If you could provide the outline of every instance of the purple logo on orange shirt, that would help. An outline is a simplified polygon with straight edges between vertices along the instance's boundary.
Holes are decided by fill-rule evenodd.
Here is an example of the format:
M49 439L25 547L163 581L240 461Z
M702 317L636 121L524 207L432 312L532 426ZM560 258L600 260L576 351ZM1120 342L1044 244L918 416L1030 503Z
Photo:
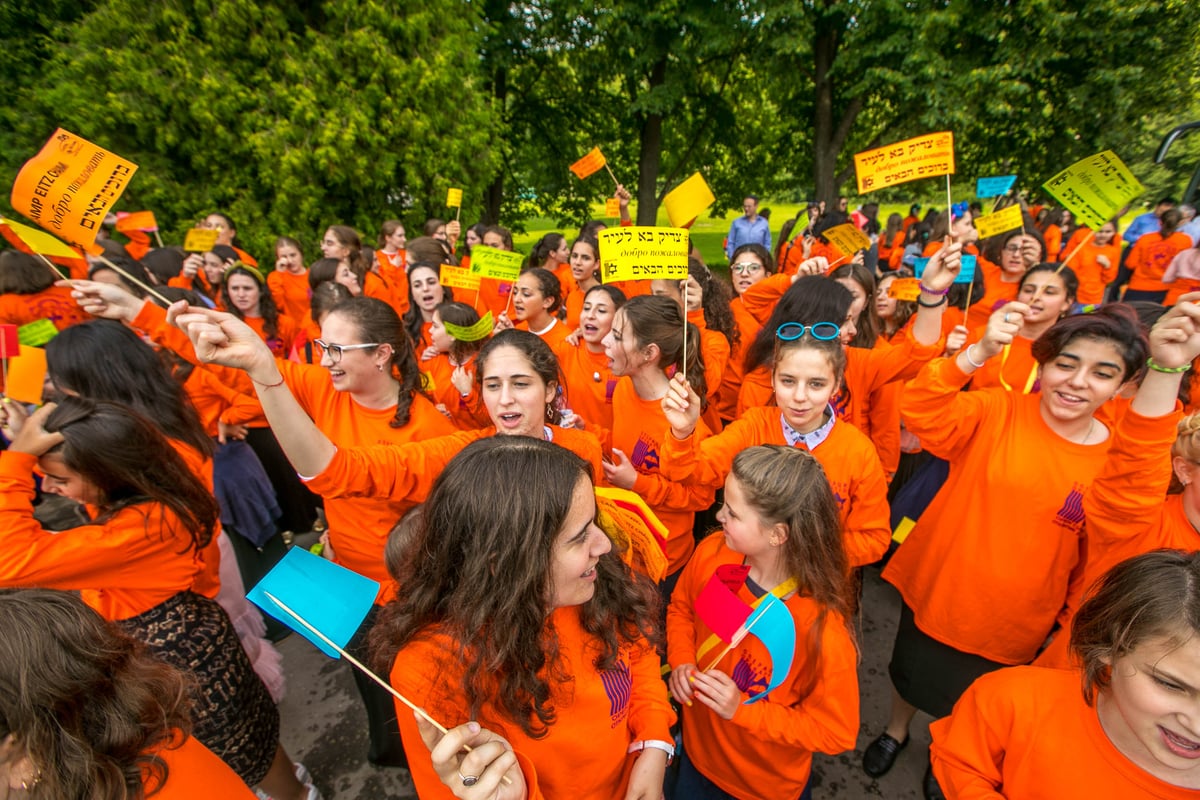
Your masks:
M1083 498L1081 485L1076 483L1055 516L1055 523L1068 527L1077 528L1082 525L1085 517L1082 502Z
M603 687L610 704L610 714L611 722L615 725L624 715L630 702L632 689L632 680L630 668L625 660L621 659L617 663L614 669L601 671L600 676Z
M756 659L752 658L748 653L743 652L740 658L734 667L731 678L740 691L753 695L765 691L767 687L766 677L770 671Z
M630 457L631 462L635 468L645 471L657 470L660 462L657 453L657 442L650 438L645 434L641 434Z
M605 393L605 403L612 405L613 396L617 383L616 379L609 379L606 384Z

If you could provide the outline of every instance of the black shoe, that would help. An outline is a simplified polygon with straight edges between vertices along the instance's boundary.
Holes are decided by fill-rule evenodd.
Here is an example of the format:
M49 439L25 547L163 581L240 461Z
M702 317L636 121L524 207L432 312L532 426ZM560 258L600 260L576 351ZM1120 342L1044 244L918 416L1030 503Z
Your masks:
M900 742L884 732L869 745L864 752L862 764L864 772L875 779L882 776L892 768L899 753L907 746L909 739Z
M932 771L931 763L927 768L924 775L922 784L924 796L927 800L946 800L945 796L940 787Z

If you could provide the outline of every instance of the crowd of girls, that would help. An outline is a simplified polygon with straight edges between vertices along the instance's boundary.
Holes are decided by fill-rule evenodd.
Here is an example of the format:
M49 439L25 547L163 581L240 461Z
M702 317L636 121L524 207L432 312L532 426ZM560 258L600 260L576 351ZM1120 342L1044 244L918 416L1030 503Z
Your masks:
M850 220L843 209L790 220L775 254L754 243L733 250L727 276L692 257L685 281L600 282L599 223L541 237L515 280L467 280L471 247L514 248L506 228L430 220L409 238L401 220L383 222L372 251L351 226L329 225L311 266L298 240L279 237L269 273L239 248L231 219L210 214L219 241L205 254L152 249L138 262L105 245L172 307L102 265L59 283L30 255L0 253L0 311L20 325L46 317L60 332L46 347L49 395L40 410L0 402L7 447L0 456L0 619L0 797L184 797L199 784L228 797L319 798L312 776L278 744L283 667L244 591L286 550L285 532L323 528L323 555L382 586L347 649L448 728L420 720L357 670L374 765L408 767L420 797L812 798L814 755L862 748L863 770L879 778L904 754L917 710L936 718L923 788L926 797L1063 796L1186 797L1200 787L1199 656L1200 449L1189 368L1200 355L1200 274L1173 210L1122 252L1115 220L1091 232L1057 209L1022 208L1023 228L980 241L973 221L983 210L964 205L872 226L872 249L842 254L823 233ZM862 570L876 563L899 593L889 718L860 720L858 668ZM74 524L50 526L39 498L57 494L81 507ZM1126 300L1096 306L1118 284L1123 263L1132 278ZM771 630L794 642L786 670ZM967 256L977 259L972 289L958 280ZM907 517L907 537L892 538L897 508Z

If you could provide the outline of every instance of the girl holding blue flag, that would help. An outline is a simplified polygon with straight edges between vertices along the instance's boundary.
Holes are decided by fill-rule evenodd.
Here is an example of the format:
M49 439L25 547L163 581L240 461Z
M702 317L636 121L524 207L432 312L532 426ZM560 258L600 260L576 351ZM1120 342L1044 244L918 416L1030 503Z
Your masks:
M672 669L668 687L683 709L683 753L672 797L688 800L811 798L809 784L813 751L837 753L854 748L859 722L856 644L847 623L851 602L847 567L836 502L820 465L811 454L792 447L766 445L747 448L737 456L725 485L725 502L718 516L723 531L701 542L682 574L668 609L668 659Z

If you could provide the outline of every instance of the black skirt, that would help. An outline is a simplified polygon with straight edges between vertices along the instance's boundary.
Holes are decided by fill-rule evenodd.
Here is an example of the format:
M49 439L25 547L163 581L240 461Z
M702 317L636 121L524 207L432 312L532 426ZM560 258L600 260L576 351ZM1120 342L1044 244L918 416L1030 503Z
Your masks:
M254 671L228 616L216 602L190 592L181 592L142 614L116 623L129 635L145 643L154 655L191 676L195 682L191 692L193 735L225 762L250 786L258 784L267 774L278 746L280 718L265 686Z
M916 626L911 608L903 604L889 668L890 677L897 692L906 702L936 718L948 716L956 702L970 685L980 676L1010 666L958 650L927 635Z

